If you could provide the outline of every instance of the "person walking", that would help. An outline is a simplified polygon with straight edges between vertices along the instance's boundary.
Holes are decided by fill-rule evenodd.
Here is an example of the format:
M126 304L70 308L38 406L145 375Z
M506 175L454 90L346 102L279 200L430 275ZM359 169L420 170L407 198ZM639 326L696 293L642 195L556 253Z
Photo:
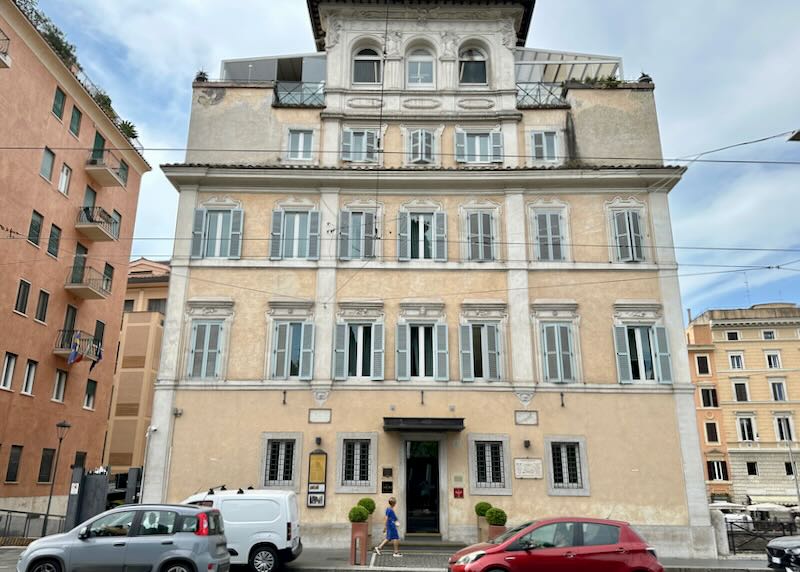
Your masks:
M399 536L398 529L399 521L394 510L397 501L395 497L390 497L388 501L389 506L385 509L385 522L383 531L385 536L381 543L373 549L377 555L381 555L381 550L387 542L392 541L394 549L393 557L401 557L402 555L399 551Z

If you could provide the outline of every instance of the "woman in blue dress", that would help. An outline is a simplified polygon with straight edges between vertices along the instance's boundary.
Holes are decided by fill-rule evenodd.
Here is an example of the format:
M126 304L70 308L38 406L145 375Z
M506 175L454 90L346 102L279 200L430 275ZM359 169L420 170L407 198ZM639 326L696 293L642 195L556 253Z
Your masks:
M385 520L384 531L385 537L379 545L375 547L375 553L381 555L381 550L387 542L392 541L394 549L393 557L401 557L402 555L399 551L399 536L398 529L399 521L394 510L396 503L396 497L390 497L388 501L389 505L385 511Z

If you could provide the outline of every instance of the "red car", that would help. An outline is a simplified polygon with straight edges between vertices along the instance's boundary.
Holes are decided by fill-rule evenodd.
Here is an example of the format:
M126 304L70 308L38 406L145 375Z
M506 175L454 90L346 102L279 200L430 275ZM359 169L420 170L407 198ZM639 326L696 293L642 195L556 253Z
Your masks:
M642 572L663 572L663 568L656 558L655 551L625 522L598 519L565 517L546 519L526 523L511 529L489 542L472 545L455 553L449 560L449 572Z

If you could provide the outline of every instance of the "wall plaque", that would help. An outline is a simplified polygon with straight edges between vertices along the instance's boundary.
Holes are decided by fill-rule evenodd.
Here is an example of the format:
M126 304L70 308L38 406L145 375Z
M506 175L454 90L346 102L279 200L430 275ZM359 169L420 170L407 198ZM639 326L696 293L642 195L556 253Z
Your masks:
M538 425L538 411L532 410L515 410L515 423L518 425Z
M309 423L331 423L331 409L309 409L309 418L308 416Z
M382 481L381 486L381 490L382 494L392 494L393 492L393 482L391 481Z
M514 464L515 478L520 479L539 479L543 478L543 464L542 459L536 458L514 458Z

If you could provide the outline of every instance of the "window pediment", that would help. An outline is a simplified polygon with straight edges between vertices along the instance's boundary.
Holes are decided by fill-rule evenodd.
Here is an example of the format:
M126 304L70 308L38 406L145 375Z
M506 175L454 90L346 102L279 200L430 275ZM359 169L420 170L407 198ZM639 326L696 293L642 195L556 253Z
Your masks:
M575 300L567 299L536 299L531 305L531 309L534 316L539 319L557 318L566 319L574 319L577 315L578 304Z
M461 305L461 313L463 318L467 320L482 320L501 320L507 317L507 302L500 300L464 300Z
M434 299L412 299L400 301L400 317L407 319L417 319L421 318L430 319L440 319L444 317L444 311L445 305L442 300Z
M638 320L655 321L661 318L663 309L661 304L655 300L618 300L613 304L615 321L622 322L632 320Z
M187 301L187 314L191 317L218 317L223 318L233 316L234 302L231 298L217 297L210 297L208 298L193 298Z
M384 315L384 302L381 300L343 300L339 302L339 308L338 317L345 320L352 319L366 319L375 320L382 319Z
M211 209L238 209L243 207L241 201L234 200L230 196L226 195L221 197L217 196L212 196L198 205L200 208Z
M286 318L296 318L307 319L313 316L313 312L314 304L313 300L283 299L273 299L268 301L269 309L267 313L273 318L277 319Z

